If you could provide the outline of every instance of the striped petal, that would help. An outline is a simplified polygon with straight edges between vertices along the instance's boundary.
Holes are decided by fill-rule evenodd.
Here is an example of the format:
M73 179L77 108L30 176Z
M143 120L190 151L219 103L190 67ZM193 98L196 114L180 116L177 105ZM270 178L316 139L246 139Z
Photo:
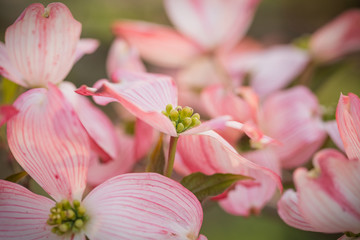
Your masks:
M259 2L258 0L184 0L180 1L174 0L166 0L164 3L168 15L176 27L182 32L196 41L204 47L208 49L214 48L222 44L231 46L237 42L245 33L252 20L253 15Z
M121 69L130 71L139 72L145 72L146 70L144 65L141 61L137 50L133 47L128 44L123 40L119 38L115 39L110 48L108 55L106 64L108 76L115 82L120 82L120 79L113 79L113 74L117 69Z
M33 4L26 8L14 24L8 27L5 36L5 43L8 55L13 66L22 74L27 87L31 87L46 86L48 82L56 84L64 79L70 70L74 62L76 47L79 40L81 29L81 24L74 19L69 10L63 3L51 3L46 8L41 4Z
M118 176L109 180L96 188L84 199L83 203L89 213L90 219L86 231L86 235L91 239L127 239L131 240L150 239L197 239L202 222L203 215L201 205L194 195L180 184L164 176L154 173L133 173Z
M355 159L360 160L360 101L359 97L349 92L349 96L341 95L339 101L337 108L336 117L339 130L341 138L343 142L346 153L349 159Z
M360 165L359 161L351 161L345 158L341 153L334 150L328 149L320 152L315 156L314 163L315 168L319 173L307 172L305 169L298 169L294 174L294 180L298 193L299 202L298 204L300 211L304 217L314 229L321 232L332 233L349 231L356 233L360 233L360 208L359 204L360 190L359 184L360 179L359 175Z
M11 62L5 45L1 42L0 43L0 75L22 86L27 86L25 82L24 81L23 77L21 74Z
M24 93L15 101L14 106L19 110L18 114L8 121L7 128L8 143L11 151L17 161L42 188L46 191L57 201L64 199L80 199L85 188L86 177L90 153L88 135L79 120L77 115L58 89L54 86L50 84L49 89L33 89Z
M259 214L261 210L265 205L273 196L276 190L276 182L272 180L269 176L259 172L250 170L250 175L256 179L260 184L252 185L247 185L240 182L235 186L235 189L231 190L227 195L225 199L221 199L219 203L222 208L229 213L235 215L248 216L252 214L252 213ZM267 149L246 153L244 154L244 158L245 157L254 163L267 168L280 175L280 165L276 156L276 155Z
M101 110L97 108L85 97L75 93L76 88L75 85L69 82L62 82L59 86L60 90L69 103L71 103L81 122L92 139L95 143L105 155L104 161L114 159L118 157L118 152L117 147L118 143L118 137L115 132L115 127L111 121Z
M121 22L116 22L113 27L113 31L116 36L123 38L138 50L142 58L154 64L165 67L180 67L188 63L193 58L203 51L196 43L168 27L160 25L137 21L123 21Z
M4 124L10 119L18 113L18 111L14 106L10 105L1 105L0 108L0 127Z
M314 33L310 40L310 51L314 57L317 61L326 62L332 61L336 60L344 55L355 51L360 50L360 10L356 9L352 9L347 11L343 13L335 19L318 30Z
M293 227L306 231L316 231L309 223L306 219L304 219L299 209L298 202L298 195L294 190L290 189L285 192L282 196L277 205L278 209L278 213L282 220L287 224Z
M54 206L55 203L51 200L45 197L33 193L19 185L8 181L0 180L0 239L28 240L47 239L63 239L51 232L51 227L47 223L48 216L50 212L50 208Z
M103 80L101 86L97 89L88 88L84 86L77 90L77 94L106 97L111 100L120 102L126 109L140 119L156 129L172 136L177 136L176 131L169 118L160 112L165 110L167 104L171 104L177 107L177 89L172 79L166 76L141 73L131 73L129 72L124 75L125 80L121 83L113 84Z
M183 135L179 138L177 146L177 151L181 158L180 172L188 174L199 171L210 175L216 173L227 173L240 174L248 176L252 176L252 173L256 173L260 175L266 175L270 177L282 191L282 187L279 175L268 169L252 162L238 154L234 148L219 135L213 131L208 131L197 135ZM178 167L176 160L175 162L175 171Z
M326 135L320 116L320 108L316 97L311 91L304 87L296 87L287 90L275 93L267 98L264 102L259 118L259 128L267 135L277 140L282 144L278 146L273 146L274 151L278 154L283 168L293 168L307 162L315 152L324 142Z

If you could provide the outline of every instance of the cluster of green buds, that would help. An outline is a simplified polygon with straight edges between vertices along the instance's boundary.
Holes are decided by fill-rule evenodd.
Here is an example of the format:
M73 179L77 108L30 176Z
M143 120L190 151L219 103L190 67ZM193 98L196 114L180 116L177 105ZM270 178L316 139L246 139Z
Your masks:
M81 204L78 200L74 200L72 204L67 200L63 200L60 202L56 203L56 205L50 209L49 219L47 220L47 224L53 227L52 232L60 236L67 234L80 232L85 225L88 220L88 216L86 214L86 209Z
M183 108L181 106L177 106L175 109L171 104L168 104L165 111L162 111L163 114L168 117L172 122L178 134L196 126L200 125L200 115L197 113L193 113L193 109L187 106Z

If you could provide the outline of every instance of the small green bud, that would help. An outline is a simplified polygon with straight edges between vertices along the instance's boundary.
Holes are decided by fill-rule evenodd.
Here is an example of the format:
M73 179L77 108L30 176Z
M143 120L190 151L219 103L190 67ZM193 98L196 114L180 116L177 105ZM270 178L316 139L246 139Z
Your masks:
M59 225L58 229L62 232L64 233L68 231L69 229L68 225L66 223L62 223L64 224Z
M75 219L76 216L75 215L74 211L70 209L66 211L66 217L71 220Z
M57 208L56 207L52 207L50 210L51 213L57 213Z
M172 121L173 126L176 128L176 122L174 121Z
M182 107L181 106L177 106L176 109L178 112L182 111Z
M169 116L167 112L166 111L162 111L162 115L163 114L168 117Z
M191 125L192 121L193 120L189 117L187 117L183 119L182 123L183 123L185 128L187 128Z
M200 115L198 113L194 113L196 114L192 114L194 115L190 118L198 118L196 119L200 120Z
M71 207L70 202L67 200L62 200L61 202L63 210L64 209L70 209Z
M58 230L59 231L58 227L53 227L51 230L52 233L57 234Z
M183 124L181 123L179 123L176 128L176 131L179 133L181 133L185 128Z
M84 223L81 219L77 219L74 224L74 226L80 229L84 224Z
M193 113L193 109L187 106L183 108L181 114L181 118L183 119L187 117L191 117L191 116Z
M192 120L191 127L195 127L200 125L201 123L199 119L195 117L192 117L191 120Z
M73 201L73 205L76 209L77 208L80 206L80 201L76 200Z
M168 104L166 107L166 111L169 115L170 112L173 108L172 104Z
M78 215L79 216L83 216L84 215L86 211L85 207L84 207L81 205L80 205L77 210L79 211L77 211Z
M179 117L179 112L173 109L172 111L171 109L169 116L172 121L177 121Z

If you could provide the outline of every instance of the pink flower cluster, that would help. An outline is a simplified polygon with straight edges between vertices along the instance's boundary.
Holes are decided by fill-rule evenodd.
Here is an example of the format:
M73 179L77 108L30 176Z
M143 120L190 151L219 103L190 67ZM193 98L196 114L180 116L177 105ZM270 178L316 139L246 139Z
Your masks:
M51 199L33 193L21 185L0 179L0 239L173 239L206 240L205 236L200 233L203 217L202 205L195 195L171 177L173 168L181 177L200 172L209 175L225 173L248 176L253 180L238 181L221 194L210 198L231 214L245 216L259 214L273 197L278 188L282 194L282 173L296 168L292 176L297 191L288 188L277 203L279 216L289 225L307 231L330 233L344 232L343 240L360 238L360 100L355 94L341 95L336 112L336 121L324 121L322 108L313 92L306 85L310 80L309 71L339 60L347 54L360 49L360 10L349 10L309 37L307 50L289 44L266 47L259 42L245 36L259 2L258 0L164 0L165 9L175 28L139 21L117 21L112 28L116 37L110 49L106 65L108 78L97 81L93 87L83 86L78 88L72 83L64 80L75 63L85 54L92 54L100 43L94 39L80 39L81 24L74 19L69 9L63 3L52 3L45 7L41 4L31 4L5 32L5 44L0 43L0 75L29 90L20 95L13 104L0 106L0 126L7 123L7 143L17 163L50 195ZM132 172L136 164L148 156L150 168L157 152L164 152L165 163L162 174L151 172ZM117 101L116 112L123 121L116 124L85 96L92 96L96 104L103 105ZM328 135L346 154L334 149L321 149ZM143 59L157 69L159 73L147 73ZM308 170L303 166L313 157L313 170ZM302 84L287 88L296 79ZM161 143L158 150L155 142Z

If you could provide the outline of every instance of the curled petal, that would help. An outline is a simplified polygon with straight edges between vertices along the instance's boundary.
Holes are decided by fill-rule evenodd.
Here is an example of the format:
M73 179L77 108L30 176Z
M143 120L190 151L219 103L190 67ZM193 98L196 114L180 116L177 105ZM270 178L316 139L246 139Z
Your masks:
M213 131L207 131L197 135L183 135L179 138L177 148L178 153L181 157L181 172L188 174L199 171L206 174L223 173L227 173L240 174L252 177L251 173L255 172L261 175L266 175L270 177L272 181L274 181L281 191L282 187L279 175L268 169L252 162L238 154L234 148L219 135ZM178 166L175 160L175 171Z
M89 213L90 218L86 231L86 235L91 239L180 239L196 239L199 234L203 216L201 205L194 195L180 184L164 176L154 173L134 173L130 174L126 174L115 177L98 186L84 199L83 203Z
M145 72L145 66L141 61L138 53L136 49L128 44L123 40L119 38L115 39L110 48L108 55L106 64L108 76L112 78L113 74L117 69L121 69L130 71L139 72ZM120 82L120 79L111 79L115 82Z
M56 84L63 80L70 70L74 62L76 47L79 40L81 29L81 24L74 19L69 10L63 3L51 3L46 8L41 4L33 4L27 7L15 23L6 29L5 39L5 43L9 57L13 66L21 72L27 87L31 87L46 86L48 82Z
M136 47L142 57L146 60L157 65L165 67L180 67L186 64L195 56L202 52L202 49L196 43L168 27L139 21L122 21L114 24L113 31L116 35L123 38L131 44Z
M264 102L262 110L259 117L259 128L268 135L284 144L272 147L280 159L282 167L287 168L292 168L300 165L306 162L323 143L325 139L326 135L320 116L320 108L317 100L314 94L305 87L296 87L284 91L275 93L267 98Z
M33 193L19 185L8 181L0 180L0 239L26 240L31 239L63 239L51 232L51 227L47 223L48 216L50 212L50 208L54 206L55 203L51 200L45 197Z
M54 85L49 85L49 89L33 89L24 93L15 101L14 106L18 109L19 113L8 121L7 128L8 143L11 151L17 161L32 178L57 201L64 199L76 199L80 200L85 187L88 164L90 153L88 135L79 120L77 115L58 89Z
M1 106L0 107L0 127L4 124L10 119L18 113L18 111L14 106L10 105L3 105Z
M104 81L98 89L92 89L84 86L77 90L78 94L86 95L106 97L111 100L120 102L127 110L143 121L160 131L173 136L177 136L176 130L168 117L160 112L165 110L168 104L172 104L172 106L177 106L177 90L175 85L171 78L165 76L159 75L140 73L127 73L125 77L125 82L114 84Z
M224 129L228 121L232 119L231 118L230 116L220 116L222 117L215 118L208 121L203 122L198 126L185 131L178 135L187 135L200 134L203 132L216 129Z
M85 128L89 135L96 144L103 152L107 155L105 160L109 160L117 158L118 156L117 146L118 138L115 132L115 127L110 120L101 110L97 108L85 97L75 93L76 87L72 83L68 82L62 82L59 87L67 101L71 103L79 118L82 124Z
M300 211L299 212L298 201L298 196L296 192L293 191L295 190L290 189L285 192L282 196L277 205L278 207L278 213L282 220L287 224L291 226L302 230L309 231L315 231L315 229L308 223L306 219L304 219Z
M358 183L360 180L358 173L360 169L360 165L358 161L350 161L337 151L328 149L322 151L315 156L314 163L315 168L320 173L308 172L304 169L297 169L294 174L294 180L298 193L298 206L302 215L313 228L317 231L329 233L344 232L348 231L356 233L360 232L360 208L358 202L360 194L360 188Z
M77 44L75 54L75 58L74 62L78 61L81 57L86 54L91 54L94 52L95 52L99 45L100 44L98 40L94 39L86 38L88 39L80 39Z
M248 216L253 213L258 214L265 205L273 196L276 190L276 182L271 179L268 175L262 174L258 174L258 172L250 170L250 175L256 179L260 184L252 185L242 184L242 182L237 183L234 189L229 191L225 199L222 199L219 201L220 205L223 209L231 214L244 216ZM276 156L276 155L267 149L255 151L246 153L245 152L244 156L251 161L259 165L267 168L280 175L280 165Z
M345 150L349 159L355 159L360 160L360 101L359 97L351 93L347 96L341 95L339 101L337 108L336 117L339 130L342 141L343 141Z
M23 77L21 74L11 62L9 57L8 54L7 50L5 46L1 41L0 43L0 75L22 86L27 86L25 82L24 81Z
M222 44L231 46L237 42L245 33L252 20L253 15L259 2L258 0L204 0L184 0L180 1L174 0L165 0L165 7L170 18L177 28L185 34L195 40L204 47L208 49L214 48Z
M316 60L323 62L327 62L336 60L346 54L360 49L360 11L353 9L343 13L334 20L329 23L315 32L311 38L310 43L310 50Z

